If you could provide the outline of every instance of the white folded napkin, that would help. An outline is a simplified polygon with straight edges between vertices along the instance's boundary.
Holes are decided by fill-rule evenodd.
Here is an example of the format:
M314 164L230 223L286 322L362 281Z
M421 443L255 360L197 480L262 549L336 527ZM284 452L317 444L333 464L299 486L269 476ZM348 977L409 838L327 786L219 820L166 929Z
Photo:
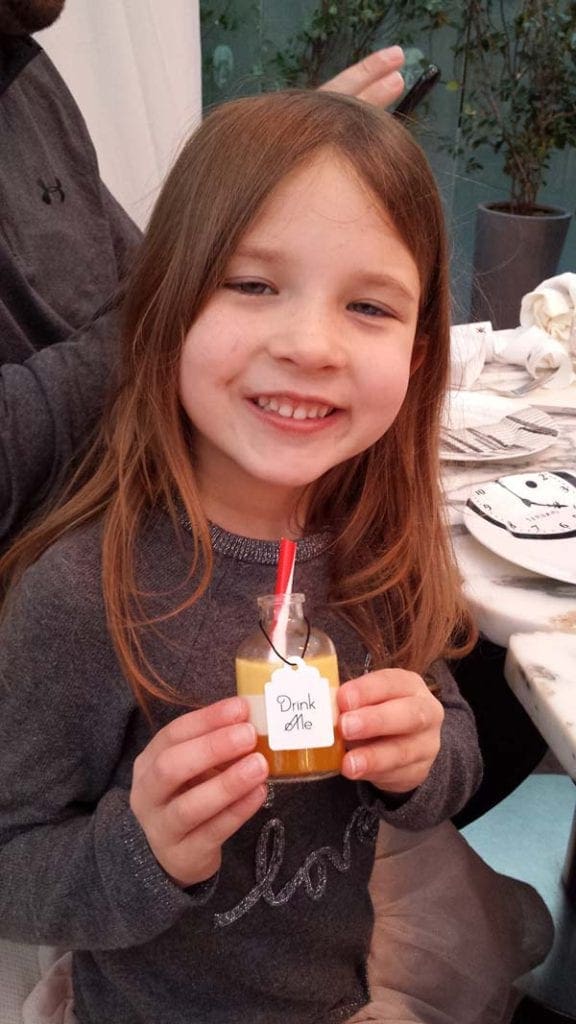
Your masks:
M490 347L486 336L492 333L492 322L478 322L476 323L453 325L451 329L450 374L450 385L455 388L470 386L479 376L485 363L487 351Z
M551 337L563 343L572 357L576 358L576 273L567 272L544 281L534 290L523 297L520 310L520 326L525 327L535 326L542 329Z
M556 368L556 373L542 387L549 388L564 388L570 385L574 377L571 357L564 345L550 336L547 332L536 326L532 326L492 332L490 336L491 350L487 355L487 360L524 366L535 379L542 370Z
M556 369L556 373L543 386L547 388L561 388L569 386L575 378L573 370L576 366L576 274L568 272L543 281L535 290L523 296L519 315L520 326L514 329L492 332L490 339L492 350L487 352L487 360L523 365L533 377L537 377L540 372L547 369Z
M524 366L535 379L544 370L555 369L556 373L543 386L547 388L563 388L569 386L576 376L576 274L568 272L543 281L535 290L522 297L520 312L520 326L513 329L494 331L490 322L456 325L451 328L451 386L469 387L480 374L485 362L493 361Z

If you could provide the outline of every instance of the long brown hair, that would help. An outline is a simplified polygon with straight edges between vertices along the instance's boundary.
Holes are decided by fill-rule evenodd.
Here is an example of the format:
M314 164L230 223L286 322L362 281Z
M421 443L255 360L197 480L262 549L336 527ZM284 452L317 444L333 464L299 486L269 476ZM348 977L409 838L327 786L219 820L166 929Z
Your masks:
M164 507L178 532L178 502L182 503L193 529L195 556L190 571L196 586L172 613L198 599L209 582L212 564L209 532L192 472L188 430L178 397L178 364L184 337L203 306L222 281L229 260L266 199L286 175L328 148L346 160L382 205L416 262L422 287L417 336L425 339L421 363L412 374L405 401L392 427L369 450L334 468L312 486L306 530L330 527L333 532L331 601L362 635L377 665L403 666L421 672L438 656L455 656L471 646L473 627L464 605L442 515L437 452L439 414L447 379L449 351L449 300L446 241L441 203L432 174L420 147L391 116L349 98L324 92L292 91L238 100L215 109L184 147L164 185L127 287L122 336L122 385L83 471L82 484L64 503L18 540L0 564L5 577L15 577L60 535L98 516L103 516L102 580L109 629L124 671L142 704L150 693L168 701L179 699L144 657L141 639L145 616L135 568L135 541L151 508Z

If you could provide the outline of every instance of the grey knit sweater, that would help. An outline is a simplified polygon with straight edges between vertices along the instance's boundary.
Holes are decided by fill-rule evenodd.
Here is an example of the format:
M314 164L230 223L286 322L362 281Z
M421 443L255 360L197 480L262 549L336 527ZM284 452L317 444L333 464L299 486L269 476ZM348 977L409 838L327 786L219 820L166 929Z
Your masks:
M349 1019L368 999L365 965L372 924L368 887L379 818L407 829L423 829L455 814L478 785L481 769L473 717L445 668L436 667L446 711L442 747L428 778L401 806L391 807L376 789L337 777L311 783L272 785L266 806L224 846L221 872L207 882L182 892L159 867L129 806L132 763L151 733L125 682L106 632L100 580L100 527L92 524L56 543L28 572L12 594L0 633L0 933L11 940L59 945L74 949L75 1012L81 1024L327 1024ZM148 634L147 651L160 675L202 704L234 694L234 655L238 642L256 626L255 597L272 589L278 545L235 537L214 529L215 568L210 589L198 604ZM321 536L300 542L295 587L306 594L309 617L335 639L343 679L362 674L366 651L351 630L325 608L328 564ZM149 602L156 613L184 595L182 584L191 555L191 539L184 529L177 539L165 516L158 516L141 539L138 576L144 590L164 593ZM156 707L156 728L182 709ZM169 599L165 591L180 585Z
M101 181L95 150L78 107L52 62L32 38L0 35L0 542L6 541L52 490L60 487L69 467L99 417L114 366L119 332L115 310L106 311L133 259L141 234Z

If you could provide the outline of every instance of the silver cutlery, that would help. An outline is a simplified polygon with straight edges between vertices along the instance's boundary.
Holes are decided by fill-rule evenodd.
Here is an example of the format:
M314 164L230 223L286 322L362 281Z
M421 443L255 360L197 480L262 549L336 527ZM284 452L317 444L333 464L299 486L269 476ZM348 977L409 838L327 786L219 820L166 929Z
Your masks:
M502 389L502 394L508 394L515 397L520 397L542 386L554 376L557 371L557 367L539 375L539 377L530 380L519 386L509 391L506 389Z
M470 387L456 390L473 391L489 391L501 395L509 397L521 397L540 387L552 378L557 371L557 367L548 371L541 373L537 378L531 379L514 388L505 388L492 386L487 383L477 382Z
M442 444L449 450L455 453L484 455L488 452L496 452L506 450L511 452L530 451L526 446L507 442L496 437L473 428L469 428L457 433L443 427L442 434ZM469 434L479 443L475 444L469 438Z
M530 450L527 446L520 444L514 440L507 441L502 438L490 433L474 428L468 428L469 433L486 444L491 444L492 450L504 449Z
M498 422L459 428L442 427L442 444L446 450L455 453L480 456L501 453L503 457L532 452L537 435L553 438L558 437L559 429L555 426L550 426L539 412L530 408L524 408L515 415L510 413ZM532 443L529 435L533 435Z
M576 407L562 406L550 406L537 404L531 407L553 416L570 416L576 418Z
M485 449L473 444L454 434L449 430L443 427L441 442L443 446L454 453L467 454L473 453L482 454Z
M508 414L504 419L520 425L520 430L522 430L537 434L553 436L558 436L558 429L540 425L521 418L521 417Z

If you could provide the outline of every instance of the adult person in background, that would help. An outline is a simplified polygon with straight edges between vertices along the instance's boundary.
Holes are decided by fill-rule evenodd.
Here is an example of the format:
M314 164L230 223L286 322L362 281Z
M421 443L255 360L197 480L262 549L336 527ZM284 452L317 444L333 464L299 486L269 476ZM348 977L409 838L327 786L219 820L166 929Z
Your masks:
M98 418L113 371L118 326L114 298L140 240L140 231L108 191L100 178L96 154L80 111L54 65L30 34L50 26L61 14L66 0L0 0L0 337L0 542L5 543L50 493L60 485ZM327 87L387 106L402 93L402 50L392 46L341 72Z
M49 26L61 13L65 0L0 0L0 321L0 362L4 365L0 387L0 537L5 541L60 480L100 410L112 362L117 329L114 311L102 311L106 303L110 303L140 241L140 232L101 182L95 151L80 111L52 63L29 33ZM74 341L61 345L73 335Z
M113 373L118 327L115 297L140 240L140 232L101 182L95 151L80 111L54 65L29 34L49 26L62 12L65 0L0 0L0 327L0 517L0 543L6 543L50 493L61 485L76 457L82 451L101 412ZM478 649L454 668L460 687L476 714L485 762L485 782L458 818L459 826L479 815L515 788L543 756L545 745L502 677L504 651L482 641ZM378 51L340 74L323 86L386 107L401 95L403 54L399 46Z

